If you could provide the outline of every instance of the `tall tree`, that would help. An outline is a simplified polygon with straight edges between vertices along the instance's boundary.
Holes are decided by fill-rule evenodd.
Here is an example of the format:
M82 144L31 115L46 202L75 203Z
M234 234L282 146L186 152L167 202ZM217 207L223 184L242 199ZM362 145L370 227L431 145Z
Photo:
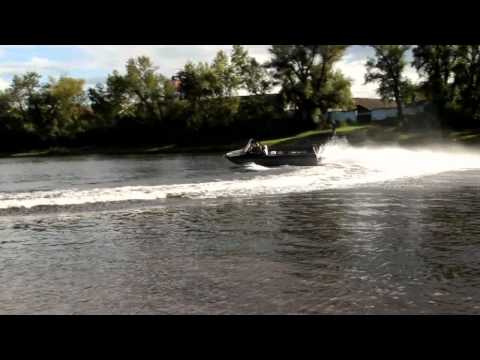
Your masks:
M402 122L404 121L403 106L404 99L402 95L405 93L405 89L408 85L407 81L404 77L404 71L407 64L405 57L407 52L411 47L407 45L373 45L375 52L375 58L369 58L366 64L367 72L365 76L365 83L375 82L379 82L378 92L382 99L387 100L394 100L397 105L398 116Z
M187 63L182 71L177 74L180 81L180 93L183 99L187 100L189 105L187 110L188 128L194 132L198 131L202 128L223 127L232 121L239 108L239 99L235 96L240 85L240 81L230 60L224 52L220 51L211 64L205 63Z
M305 124L309 126L320 120L330 107L336 107L351 102L349 91L345 89L350 87L350 82L339 73L334 71L334 64L342 58L347 46L335 45L273 45L270 49L272 60L268 63L268 67L273 69L275 78L278 84L282 86L282 93L288 101L293 104ZM342 98L334 97L333 91L346 96Z
M241 79L237 75L234 68L231 63L229 58L224 51L219 51L213 61L211 68L212 73L215 78L211 84L213 89L216 96L221 97L230 97L236 94L236 91L241 83Z
M216 79L208 63L202 63L194 64L190 62L184 66L184 68L177 74L180 81L180 93L183 98L191 102L195 102L201 99L212 98L215 94L215 83Z
M40 91L41 87L40 81L41 75L35 72L27 72L26 74L20 75L14 75L12 82L7 92L11 101L12 107L17 114L22 117L24 122L29 122L29 111L30 101L33 97L36 94Z
M241 88L247 90L250 94L257 95L265 95L272 87L272 82L271 77L267 69L263 66L254 58L249 56L248 52L242 45L233 45L231 57L231 62L232 64Z
M457 65L459 53L458 52L458 45L418 45L413 50L414 60L413 65L425 79L423 86L424 91L428 97L436 105L437 109L441 112L450 104L454 101L455 94L454 71Z
M128 93L128 83L124 76L118 73L118 71L113 71L113 73L108 76L105 84L97 84L97 87L88 89L88 94L92 108L100 122L99 125L108 127L113 125L119 118L130 115L133 115L132 103L130 100Z
M85 129L87 125L83 122L86 109L86 96L83 88L86 82L82 79L77 79L69 77L61 77L57 80L51 78L49 83L45 85L42 94L34 99L41 114L37 113L37 117L42 119L42 124L38 125L43 127L42 132L53 138L62 137L73 137Z
M404 84L403 88L403 92L401 96L405 105L408 105L416 102L417 101L424 100L426 99L424 86L421 84L416 84L411 81L407 79Z
M479 109L480 111L480 45L460 45L458 48L458 58L457 63L454 69L455 77L455 85L458 90L458 102L461 107L463 113L469 117L475 119L480 118Z
M158 73L158 69L148 57L143 56L128 60L126 67L126 73L125 78L127 86L127 91L138 108L136 112L138 117L146 119L161 119L162 115L164 96L164 89L163 85L166 80L164 76Z
M0 90L0 133L5 133L8 131L12 130L13 127L17 129L19 128L23 128L23 122L19 121L18 122L18 118L14 120L11 115L12 109L12 100L10 95L8 92Z

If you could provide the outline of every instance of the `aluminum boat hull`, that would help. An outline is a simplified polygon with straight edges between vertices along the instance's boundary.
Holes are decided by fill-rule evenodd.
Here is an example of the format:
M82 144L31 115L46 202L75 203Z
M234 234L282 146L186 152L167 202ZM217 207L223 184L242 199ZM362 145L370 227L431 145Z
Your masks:
M316 166L319 162L315 153L295 153L295 152L276 154L257 154L245 153L237 150L226 154L225 157L232 162L236 164L240 164L255 163L255 164L267 167L275 167L288 165L293 166Z

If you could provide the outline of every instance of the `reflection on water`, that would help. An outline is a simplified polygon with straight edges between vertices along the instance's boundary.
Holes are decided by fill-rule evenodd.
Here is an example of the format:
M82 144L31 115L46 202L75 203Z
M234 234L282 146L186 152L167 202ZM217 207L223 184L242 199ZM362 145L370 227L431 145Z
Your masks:
M349 190L275 196L243 200L174 201L150 207L113 211L3 217L0 223L1 234L0 311L4 313L406 313L478 313L480 302L480 222L474 215L480 205L477 186L416 191L406 187L385 191L375 186ZM432 185L425 178L424 185Z
M479 170L444 172L436 175L361 184L348 187L299 192L267 193L236 197L221 196L216 198L171 198L148 201L111 202L70 206L4 209L0 216L0 313L141 313L274 314L279 313L332 314L480 313L480 199ZM231 168L217 156L174 158L168 160L151 158L80 160L76 163L49 161L38 168L31 164L35 175L50 172L55 168L66 168L65 174L75 174L48 180L38 180L41 184L25 181L16 192L43 191L43 187L61 188L62 183L90 189L81 180L105 181L105 187L141 185L178 184L187 175L199 182L214 181L248 180L259 175ZM2 174L6 189L15 190L13 175ZM20 169L7 164L14 173L29 178L26 164ZM289 176L297 170L279 168L274 175ZM87 162L92 162L99 173L95 173Z

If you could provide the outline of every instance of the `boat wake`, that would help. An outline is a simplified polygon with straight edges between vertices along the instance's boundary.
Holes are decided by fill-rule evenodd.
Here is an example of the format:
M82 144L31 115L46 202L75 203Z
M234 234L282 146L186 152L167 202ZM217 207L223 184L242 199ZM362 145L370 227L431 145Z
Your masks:
M248 163L243 166L244 169L248 171L267 171L271 170L271 168L260 165L253 163Z
M290 167L280 173L258 165L248 165L253 174L250 178L241 180L222 180L190 184L175 184L152 186L127 186L111 188L94 188L85 190L73 189L53 191L42 191L18 193L0 193L0 209L19 208L30 208L40 206L59 206L128 201L146 201L180 197L194 199L201 199L235 197L251 197L255 196L318 191L326 189L352 187L364 184L379 183L409 177L420 177L450 171L480 169L480 154L459 149L430 150L432 149L413 150L396 147L373 148L369 147L352 147L345 141L335 139L321 149L322 166L306 167Z

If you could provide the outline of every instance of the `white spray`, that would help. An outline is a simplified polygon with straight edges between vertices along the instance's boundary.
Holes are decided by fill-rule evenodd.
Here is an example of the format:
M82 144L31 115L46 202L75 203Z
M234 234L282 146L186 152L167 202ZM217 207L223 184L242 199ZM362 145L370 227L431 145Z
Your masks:
M352 187L363 184L383 182L408 177L418 177L450 171L458 171L472 169L480 169L480 153L458 148L452 149L434 150L430 149L414 150L397 147L353 147L343 140L334 139L321 149L322 165L314 167L296 168L282 174L254 165L250 166L250 170L257 171L253 177L246 180L216 181L193 184L178 184L170 185L123 187L82 190L73 189L56 191L8 194L0 194L0 209L15 207L29 208L41 205L74 205L90 203L136 200L155 200L169 197L184 196L193 199L227 197L251 197L261 195L316 191L326 189Z

